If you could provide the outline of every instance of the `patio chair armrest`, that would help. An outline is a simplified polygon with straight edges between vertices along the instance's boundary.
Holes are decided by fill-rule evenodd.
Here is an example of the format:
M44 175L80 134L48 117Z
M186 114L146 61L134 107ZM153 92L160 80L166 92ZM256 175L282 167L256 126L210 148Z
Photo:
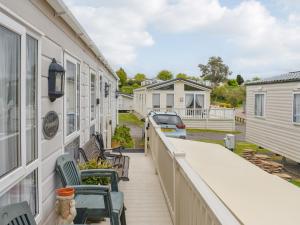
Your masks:
M109 188L110 187L98 185L70 185L72 186L67 186L75 189L75 194L91 195L95 194L100 195L105 195L110 191Z
M111 179L111 187L112 191L118 191L118 184L119 178L117 172L113 169L90 169L86 170L81 170L81 179L94 176L97 177L107 177Z

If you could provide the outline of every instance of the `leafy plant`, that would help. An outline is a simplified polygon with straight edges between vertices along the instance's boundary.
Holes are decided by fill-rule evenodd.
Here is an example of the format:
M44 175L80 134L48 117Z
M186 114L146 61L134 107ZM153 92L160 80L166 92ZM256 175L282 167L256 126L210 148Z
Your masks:
M79 166L80 170L97 169L107 169L112 168L112 165L108 162L104 160L97 161L96 159L93 159L88 162L82 163L79 164ZM100 185L98 184L104 185L108 185L110 182L110 178L106 177L101 177L91 176L93 177L89 177L85 178L82 180L83 184L92 185Z
M120 126L116 127L114 134L112 138L113 141L119 142L122 147L127 148L131 148L135 145L134 144L133 140L130 134L130 128L129 128L125 125Z

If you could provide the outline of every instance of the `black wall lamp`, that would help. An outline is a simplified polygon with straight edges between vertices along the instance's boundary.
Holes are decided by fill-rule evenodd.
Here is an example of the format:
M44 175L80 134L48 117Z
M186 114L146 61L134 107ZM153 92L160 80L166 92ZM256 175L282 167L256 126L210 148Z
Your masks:
M109 94L109 84L105 82L105 88L104 89L105 93L105 97L107 97Z
M51 102L53 102L58 98L62 97L64 94L64 81L65 71L63 67L57 63L55 57L54 59L53 57L52 62L49 67L48 76L48 95Z

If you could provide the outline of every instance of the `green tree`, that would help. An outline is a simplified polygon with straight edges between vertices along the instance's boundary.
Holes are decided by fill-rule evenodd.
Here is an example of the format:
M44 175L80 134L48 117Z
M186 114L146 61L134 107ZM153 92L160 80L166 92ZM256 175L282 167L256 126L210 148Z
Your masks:
M141 84L142 81L146 80L146 75L141 73L137 73L134 77L134 80L139 84Z
M156 78L162 80L167 81L165 80L169 80L173 78L173 74L169 71L167 70L163 70L159 72Z
M188 75L187 75L184 73L178 73L176 76L176 78L189 79Z
M227 65L223 63L223 61L221 57L216 57L214 56L209 58L207 65L199 64L198 66L203 74L200 76L204 78L204 80L208 80L211 81L211 82L214 87L218 85L219 83L224 82L227 78L232 73Z
M237 80L233 79L229 79L227 82L228 85L231 86L236 87L240 85L238 83Z
M122 86L121 88L121 92L127 94L133 94L133 88L134 90L133 86Z
M126 85L127 79L127 74L123 68L120 68L120 69L116 71L116 73L118 76L120 80L120 86L122 86Z
M244 79L243 78L239 73L236 78L236 80L238 84L238 85L242 85L244 83Z

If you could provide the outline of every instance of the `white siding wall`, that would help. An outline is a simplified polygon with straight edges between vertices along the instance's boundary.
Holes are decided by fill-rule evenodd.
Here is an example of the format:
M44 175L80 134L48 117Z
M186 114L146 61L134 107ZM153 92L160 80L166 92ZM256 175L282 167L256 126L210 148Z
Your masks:
M72 56L77 58L81 65L81 119L80 123L81 129L80 133L81 139L81 144L85 143L89 137L89 69L94 68L98 74L98 70L102 70L104 75L110 82L113 90L116 90L117 82L115 78L109 73L103 65L80 39L60 17L54 17L54 11L45 1L31 0L33 1L25 0L21 1L17 0L0 0L0 3L19 16L24 20L44 33L46 35L42 38L41 49L41 106L41 116L42 120L48 111L52 110L58 113L60 126L58 132L54 138L50 140L45 140L42 134L41 136L41 154L40 158L41 162L41 179L40 183L41 187L41 192L38 197L42 199L41 214L41 220L39 224L52 225L56 223L54 222L55 216L54 208L55 198L55 190L60 184L59 180L55 172L55 165L57 157L63 153L65 144L64 141L64 113L63 109L64 105L64 98L58 98L55 102L51 103L48 98L48 69L52 58L56 58L57 62L62 65L64 64L64 55L66 51ZM112 103L111 112L104 117L106 121L112 120L112 130L116 125L117 117L117 109L115 95L111 93ZM110 140L111 136L106 139Z
M300 90L300 82L295 82L291 83L287 83L263 85L251 86L247 86L246 111L247 118L246 127L246 139L250 142L252 142L296 161L300 163L300 126L294 125L292 121L293 94L295 90ZM266 101L265 118L258 118L254 116L254 94L261 92L266 93L265 98Z
M133 98L128 97L126 96L120 95L118 99L119 104L119 108L117 109L122 110L130 111L133 110Z

